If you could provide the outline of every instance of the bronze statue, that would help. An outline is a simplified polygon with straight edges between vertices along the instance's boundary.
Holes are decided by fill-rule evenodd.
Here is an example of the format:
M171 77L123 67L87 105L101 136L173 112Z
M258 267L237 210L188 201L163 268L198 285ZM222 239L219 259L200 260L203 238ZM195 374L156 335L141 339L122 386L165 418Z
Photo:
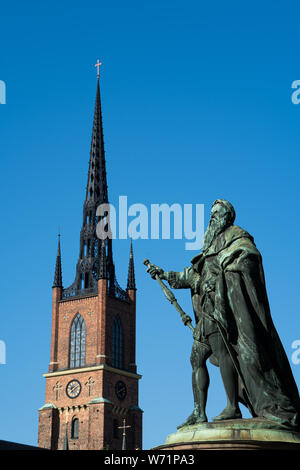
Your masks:
M227 398L227 407L214 419L215 421L242 418L239 402L247 406L252 415L270 420L282 426L299 428L300 399L297 387L285 352L272 320L267 295L261 255L256 247L252 236L240 227L234 225L235 210L227 200L217 199L212 206L210 222L205 234L202 252L191 260L192 265L181 272L168 272L146 261L151 278L168 281L171 287L176 289L187 288L191 290L193 308L195 316L196 326L193 332L194 341L191 354L193 392L194 396L194 411L180 427L207 421L206 406L209 378L206 363L208 357L214 365L219 366ZM182 311L176 302L176 308L181 313L183 322L191 327L191 318Z

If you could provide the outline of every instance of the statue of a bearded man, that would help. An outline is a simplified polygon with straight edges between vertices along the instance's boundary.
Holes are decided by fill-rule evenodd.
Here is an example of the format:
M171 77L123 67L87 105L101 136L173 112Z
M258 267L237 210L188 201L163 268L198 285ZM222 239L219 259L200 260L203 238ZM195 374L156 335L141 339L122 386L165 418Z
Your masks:
M210 222L205 234L202 252L191 260L191 266L186 268L181 272L166 271L152 264L148 270L153 278L157 275L168 282L171 287L176 289L185 288L191 290L192 301L196 324L191 356L194 403L193 412L181 426L207 421L206 406L209 379L206 362L208 358L215 365L219 366L227 398L227 406L214 420L238 419L242 417L238 403L246 404L253 416L265 418L284 426L298 428L300 406L299 393L286 355L272 320L267 295L261 254L256 247L252 236L234 223L236 211L227 200L217 199L212 206ZM189 317L185 315L184 322L191 321Z

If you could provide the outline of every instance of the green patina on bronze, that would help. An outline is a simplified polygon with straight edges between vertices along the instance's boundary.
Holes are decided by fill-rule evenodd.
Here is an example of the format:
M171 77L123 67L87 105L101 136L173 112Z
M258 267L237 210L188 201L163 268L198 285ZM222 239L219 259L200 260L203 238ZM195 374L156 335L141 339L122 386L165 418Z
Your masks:
M181 315L183 323L193 330L194 341L191 355L194 410L181 427L207 422L206 405L209 380L206 362L208 358L214 365L219 366L227 397L227 405L223 412L213 420L217 421L241 418L239 403L246 405L252 415L272 422L277 426L299 429L300 400L298 390L285 352L272 320L267 295L261 254L256 247L253 237L247 232L234 224L235 214L233 206L227 200L216 200L212 207L210 223L205 234L202 252L191 260L191 266L185 268L180 272L166 271L146 261L151 277L159 281L166 296L174 305ZM183 312L170 290L161 281L166 280L173 289L190 289L196 325L194 329L191 325L192 319Z

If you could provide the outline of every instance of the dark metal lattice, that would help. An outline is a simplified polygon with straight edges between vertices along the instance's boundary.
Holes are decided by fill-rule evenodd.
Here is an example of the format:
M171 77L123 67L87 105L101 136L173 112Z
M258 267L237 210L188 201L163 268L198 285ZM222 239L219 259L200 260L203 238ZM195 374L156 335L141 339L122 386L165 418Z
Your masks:
M115 271L112 252L112 241L109 237L105 241L105 267L103 263L103 248L101 251L102 241L97 236L96 230L97 224L101 219L96 215L98 206L102 204L108 204L108 198L105 157L102 118L99 81L98 79L93 125L88 177L86 192L86 196L83 208L83 223L80 235L80 246L79 259L76 268L76 275L75 280L72 285L63 290L62 297L64 299L97 293L97 279L106 276L109 280L109 294L122 300L127 300L127 294L118 284L115 277Z

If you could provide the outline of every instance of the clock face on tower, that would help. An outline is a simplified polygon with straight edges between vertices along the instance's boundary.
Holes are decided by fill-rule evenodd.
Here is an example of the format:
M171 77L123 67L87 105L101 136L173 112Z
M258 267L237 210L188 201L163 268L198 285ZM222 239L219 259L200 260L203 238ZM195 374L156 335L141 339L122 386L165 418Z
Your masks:
M81 391L81 385L79 381L74 379L75 380L72 380L67 384L66 391L67 396L72 399L78 397Z
M121 381L118 381L115 386L115 392L118 399L121 400L125 399L127 393L127 389L125 383Z

